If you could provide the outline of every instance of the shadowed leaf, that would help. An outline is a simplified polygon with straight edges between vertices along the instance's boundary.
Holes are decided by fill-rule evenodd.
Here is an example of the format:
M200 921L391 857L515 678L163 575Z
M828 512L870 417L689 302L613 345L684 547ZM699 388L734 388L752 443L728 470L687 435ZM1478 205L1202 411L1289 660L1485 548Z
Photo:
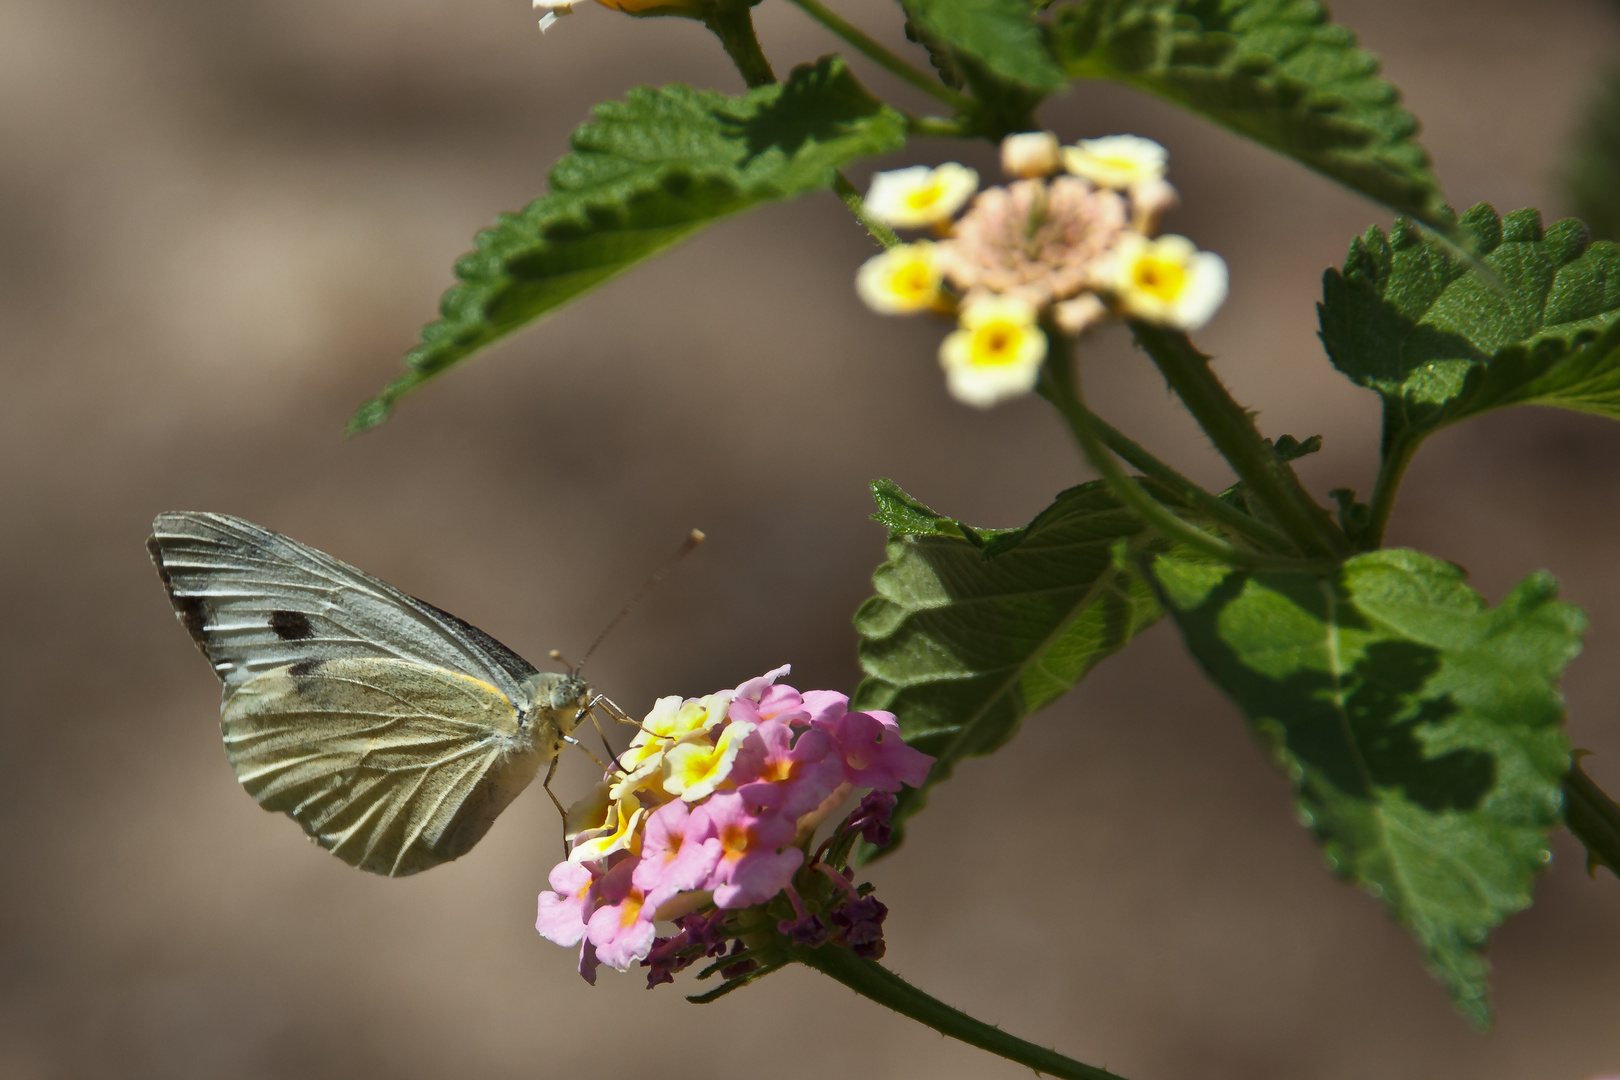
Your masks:
M1459 1009L1478 1025L1489 1023L1486 947L1491 929L1529 904L1532 879L1550 857L1546 833L1562 819L1560 783L1570 764L1557 680L1579 650L1586 619L1578 608L1555 599L1556 585L1548 574L1531 575L1491 610L1456 566L1417 552L1392 548L1349 559L1334 580L1303 574L1253 574L1173 555L1158 555L1151 567L1163 601L1211 679L1236 701L1275 760L1296 786L1301 817L1313 829L1335 871L1378 896L1424 948L1429 967L1450 989Z
M875 517L891 528L886 561L873 575L876 592L855 614L864 678L851 707L894 711L909 743L938 759L923 791L904 790L893 819L898 823L923 808L930 788L947 778L962 758L990 754L1014 736L1023 718L1063 695L1099 661L1119 649L1158 618L1158 609L1144 583L1116 564L1115 547L1148 543L1144 524L1097 482L1069 489L1023 529L978 530L936 514L886 480L872 485L880 508Z

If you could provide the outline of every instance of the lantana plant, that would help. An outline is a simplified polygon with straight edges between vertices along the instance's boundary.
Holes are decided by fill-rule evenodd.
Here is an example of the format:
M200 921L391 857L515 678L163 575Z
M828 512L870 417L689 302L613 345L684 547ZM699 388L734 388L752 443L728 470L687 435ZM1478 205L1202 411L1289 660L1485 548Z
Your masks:
M974 410L1033 393L1051 403L1088 473L1020 528L977 528L924 505L887 479L872 484L888 543L870 598L854 615L864 680L854 688L800 692L782 683L784 668L702 699L662 698L602 762L602 779L566 813L566 854L539 895L538 932L578 952L580 974L637 968L657 987L695 963L720 983L691 1000L708 1002L791 962L802 963L942 1032L1047 1074L1096 1080L1109 1074L948 1008L885 967L884 908L856 868L892 851L963 759L992 753L1102 661L1165 615L1295 789L1298 813L1333 871L1381 901L1465 1017L1483 1028L1492 1018L1485 952L1494 929L1529 904L1555 828L1571 829L1598 868L1620 872L1620 808L1584 771L1565 731L1560 677L1582 648L1586 619L1545 572L1532 573L1492 607L1446 557L1383 544L1406 470L1430 434L1495 409L1534 404L1620 420L1620 248L1573 219L1547 224L1536 210L1452 209L1400 95L1350 33L1313 0L901 0L892 16L917 48L898 54L819 0L786 0L936 107L926 114L879 99L836 54L800 64L782 82L757 42L746 0L600 0L623 15L693 18L712 30L749 89L739 94L679 85L633 88L577 130L540 198L480 234L402 374L354 415L351 432L379 425L404 396L485 347L722 218L819 190L838 196L875 250L849 273L873 312L942 320L937 358L947 393ZM1228 289L1226 262L1160 226L1178 204L1165 147L1134 132L1054 131L1037 115L1047 97L1101 78L1161 97L1388 207L1394 225L1368 227L1323 279L1319 334L1332 366L1382 404L1382 461L1364 490L1311 491L1293 465L1322 441L1262 429L1190 337L1218 312ZM1128 333L1231 467L1232 483L1211 491L1093 412L1083 393L1090 337ZM863 193L843 172L850 164L903 150L912 138L980 140L1000 149L1000 185L955 161L918 161L877 173ZM537 0L549 46L570 28L552 25L573 3Z

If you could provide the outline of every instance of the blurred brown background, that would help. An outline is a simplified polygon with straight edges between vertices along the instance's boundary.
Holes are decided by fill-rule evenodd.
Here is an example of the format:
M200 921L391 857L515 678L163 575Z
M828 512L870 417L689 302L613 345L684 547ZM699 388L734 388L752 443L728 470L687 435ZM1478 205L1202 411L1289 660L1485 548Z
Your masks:
M404 882L370 878L326 856L238 790L216 736L217 685L172 618L141 545L156 510L200 507L242 514L329 550L484 627L532 658L581 648L690 525L713 540L627 622L592 663L592 680L637 712L659 693L704 693L790 660L799 686L854 686L850 621L882 549L864 485L888 475L933 505L984 525L1020 524L1085 472L1037 400L978 414L948 400L932 358L942 327L869 315L850 286L869 243L828 194L728 222L431 386L380 431L347 443L338 434L351 409L392 374L477 227L532 197L590 103L643 81L741 88L695 23L631 19L589 4L542 38L522 0L0 0L0 827L0 1078L755 1076L1016 1077L1023 1071L878 1009L810 971L788 971L706 1010L608 971L594 991L530 928L557 830L550 804L532 791L465 861ZM888 905L892 966L945 1001L1136 1080L1578 1080L1620 1069L1620 884L1585 877L1578 848L1563 834L1533 910L1507 924L1493 948L1500 1022L1491 1036L1470 1032L1375 901L1333 881L1237 718L1161 627L1041 716L1003 754L959 770L897 856L871 870ZM1065 138L1132 130L1166 142L1188 207L1168 223L1230 260L1234 295L1201 340L1269 433L1327 436L1305 471L1315 490L1370 482L1378 409L1330 369L1313 334L1319 275L1382 210L1241 140L1125 90L1080 86L1043 113ZM1610 791L1620 789L1619 424L1525 409L1444 433L1417 463L1392 538L1463 562L1493 600L1525 572L1548 566L1595 618L1587 650L1567 680L1571 732ZM1357 0L1336 6L1408 94L1454 201L1565 210L1555 163L1589 85L1618 50L1620 16L1601 0ZM1086 353L1101 411L1212 484L1223 469L1119 331ZM794 8L773 0L757 16L778 71L835 46ZM902 47L892 8L867 0L845 10ZM949 144L918 144L888 165L962 154ZM911 103L906 89L857 60L873 88Z

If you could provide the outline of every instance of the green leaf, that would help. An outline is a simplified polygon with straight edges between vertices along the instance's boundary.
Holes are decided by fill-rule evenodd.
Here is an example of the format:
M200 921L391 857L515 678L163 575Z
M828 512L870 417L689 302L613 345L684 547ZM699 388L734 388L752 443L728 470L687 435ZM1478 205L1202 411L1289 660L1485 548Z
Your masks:
M491 342L580 296L719 219L757 205L829 186L837 169L856 158L897 149L905 140L904 116L868 94L836 56L794 69L786 83L759 87L737 98L676 84L632 89L624 101L596 105L594 121L573 132L573 153L558 161L550 175L550 192L478 235L475 250L456 262L457 283L442 297L440 319L424 328L421 343L405 356L406 372L358 411L348 426L351 433L379 425L399 398Z
M1359 48L1355 34L1332 21L1326 9L1311 0L1092 0L1057 12L1053 37L1054 50L1071 76L1113 78L1168 99L1282 153L1398 211L1449 234L1455 226L1427 152L1415 139L1418 120L1401 105L1398 88L1379 75L1380 61Z
M1620 346L1616 330L1620 304L1620 245L1610 241L1592 242L1582 222L1569 218L1544 229L1537 210L1519 210L1500 219L1491 207L1482 203L1464 214L1461 224L1497 282L1488 282L1473 265L1406 221L1398 219L1390 235L1375 227L1353 243L1344 270L1326 272L1320 315L1322 339L1336 367L1354 381L1379 393L1385 401L1385 451L1468 417L1513 404L1540 404L1620 418Z
M854 617L864 678L852 699L856 708L894 711L908 743L938 758L924 790L905 790L893 817L897 824L923 808L928 790L948 777L960 759L992 753L1015 734L1023 718L1063 695L1102 659L1118 650L1158 618L1158 608L1144 582L1116 562L1116 545L1141 546L1150 540L1145 525L1098 481L1067 490L1024 529L978 530L934 513L886 479L872 485L880 508L875 517L891 528L886 561L872 575L877 595L865 602Z
M995 75L1046 92L1066 86L1066 74L1056 64L1044 38L1043 30L1027 0L905 0L905 10L928 35L982 62Z
M1456 566L1415 551L1390 549L1352 557L1333 580L1302 574L1255 574L1175 556L1159 555L1151 567L1165 603L1209 676L1244 710L1258 737L1297 786L1300 816L1316 833L1334 870L1378 896L1422 944L1430 969L1449 987L1460 1010L1480 1025L1488 1023L1487 964L1482 954L1492 928L1530 903L1531 880L1550 858L1546 833L1561 820L1560 782L1570 764L1557 679L1579 650L1586 619L1579 609L1555 599L1556 583L1546 574L1531 575L1491 610Z

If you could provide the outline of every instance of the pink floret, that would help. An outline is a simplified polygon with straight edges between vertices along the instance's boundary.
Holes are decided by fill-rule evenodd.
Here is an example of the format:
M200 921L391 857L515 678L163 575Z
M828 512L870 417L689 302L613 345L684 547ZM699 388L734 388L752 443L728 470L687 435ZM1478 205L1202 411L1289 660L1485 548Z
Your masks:
M886 711L845 713L833 726L832 736L844 760L847 780L857 788L868 787L883 791L897 791L903 784L919 788L925 782L934 759L904 743L894 716Z
M724 908L746 907L772 897L788 884L803 858L803 852L791 846L796 830L793 821L780 814L768 813L762 816L751 812L741 795L734 793L716 794L692 813L721 843L722 855L709 881L717 906Z
M687 804L678 798L659 808L646 820L641 861L633 872L632 883L649 895L655 892L670 894L704 888L721 856L721 842L710 832L705 832L706 821L694 819Z
M647 895L633 885L633 875L640 861L632 856L621 861L600 878L595 887L601 901L587 921L587 934L598 961L622 971L646 956L651 948L655 934L652 916L656 906Z
M575 945L585 935L587 922L597 902L591 885L600 877L600 870L592 863L578 864L566 861L555 865L548 876L554 891L539 893L536 929L544 937L562 946Z

